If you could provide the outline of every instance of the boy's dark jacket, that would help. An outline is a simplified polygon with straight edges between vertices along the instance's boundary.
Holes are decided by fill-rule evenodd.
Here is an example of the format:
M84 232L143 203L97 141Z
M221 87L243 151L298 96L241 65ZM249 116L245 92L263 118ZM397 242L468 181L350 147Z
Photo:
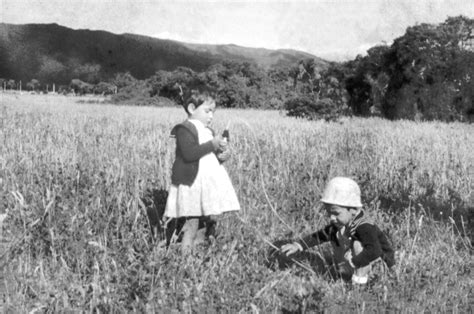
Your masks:
M395 257L394 252L385 234L375 225L367 220L362 210L361 212L351 223L347 228L348 235L351 241L357 240L363 245L363 251L352 258L352 262L357 268L366 266L379 257L382 258L389 268L395 264ZM336 235L338 230L335 225L329 225L324 228L306 237L299 241L304 249L318 245L321 243L331 241L336 245L340 245Z
M173 127L171 134L172 136L176 137L176 154L175 161L172 168L172 173L171 180L173 185L181 185L179 184L190 186L192 185L197 175L199 167L199 159L205 155L215 151L211 140L200 145L199 143L198 132L193 123L187 120Z

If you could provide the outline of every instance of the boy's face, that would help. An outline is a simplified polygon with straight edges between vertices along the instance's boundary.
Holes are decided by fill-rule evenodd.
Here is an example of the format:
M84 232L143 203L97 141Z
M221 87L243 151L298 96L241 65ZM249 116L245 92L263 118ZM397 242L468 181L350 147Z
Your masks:
M338 229L349 224L352 220L356 211L355 209L340 206L331 204L326 204L324 205L330 220L330 223L338 228Z
M205 126L209 126L211 124L216 106L215 101L210 98L203 103L198 107L196 109L193 104L190 104L189 107L190 118L198 120L204 124Z

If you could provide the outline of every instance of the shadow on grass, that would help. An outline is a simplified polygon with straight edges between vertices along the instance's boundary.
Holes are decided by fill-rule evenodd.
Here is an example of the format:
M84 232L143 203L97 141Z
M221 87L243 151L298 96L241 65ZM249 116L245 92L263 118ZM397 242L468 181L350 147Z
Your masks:
M169 219L165 219L164 215L168 196L168 191L163 189L147 189L141 199L145 207L148 219L148 221L151 233L151 242L157 242L165 240L168 247L173 239L180 243L181 240L183 227L186 221L186 217L175 218ZM205 237L216 236L216 222L210 217L204 216L206 217L200 217L199 222L199 229L205 229Z

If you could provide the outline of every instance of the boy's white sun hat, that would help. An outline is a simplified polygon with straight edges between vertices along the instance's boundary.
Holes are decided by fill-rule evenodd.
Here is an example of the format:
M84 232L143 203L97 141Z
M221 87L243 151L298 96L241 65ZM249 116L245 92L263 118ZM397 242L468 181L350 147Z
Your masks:
M345 177L335 177L328 182L322 196L321 202L328 204L330 204L347 207L362 207L361 198L361 192L359 187L357 183L353 180L349 178Z

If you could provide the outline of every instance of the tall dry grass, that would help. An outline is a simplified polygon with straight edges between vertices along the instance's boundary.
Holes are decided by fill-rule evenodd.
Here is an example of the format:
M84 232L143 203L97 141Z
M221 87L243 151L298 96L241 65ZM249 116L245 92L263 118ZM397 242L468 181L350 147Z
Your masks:
M242 210L238 215L227 215L220 218L218 243L203 247L194 255L182 258L174 245L169 250L151 243L145 212L140 199L148 188L167 188L170 182L170 170L174 155L174 141L168 136L171 127L185 118L184 112L176 108L145 108L75 103L71 98L1 95L0 141L0 210L7 215L4 223L3 238L9 241L0 261L8 278L4 308L16 312L43 311L132 312L217 312L326 311L331 312L400 311L404 312L437 311L465 312L473 307L472 208L470 203L474 142L472 125L399 121L393 122L377 119L351 119L338 123L310 122L288 118L277 112L246 110L217 110L214 127L220 131L230 120L233 156L226 165L240 199ZM379 279L368 287L360 289L327 280L302 268L275 272L264 265L269 241L306 234L325 224L325 217L318 209L318 199L326 181L336 175L351 176L360 183L367 212L391 238L397 251L398 260L392 275Z

